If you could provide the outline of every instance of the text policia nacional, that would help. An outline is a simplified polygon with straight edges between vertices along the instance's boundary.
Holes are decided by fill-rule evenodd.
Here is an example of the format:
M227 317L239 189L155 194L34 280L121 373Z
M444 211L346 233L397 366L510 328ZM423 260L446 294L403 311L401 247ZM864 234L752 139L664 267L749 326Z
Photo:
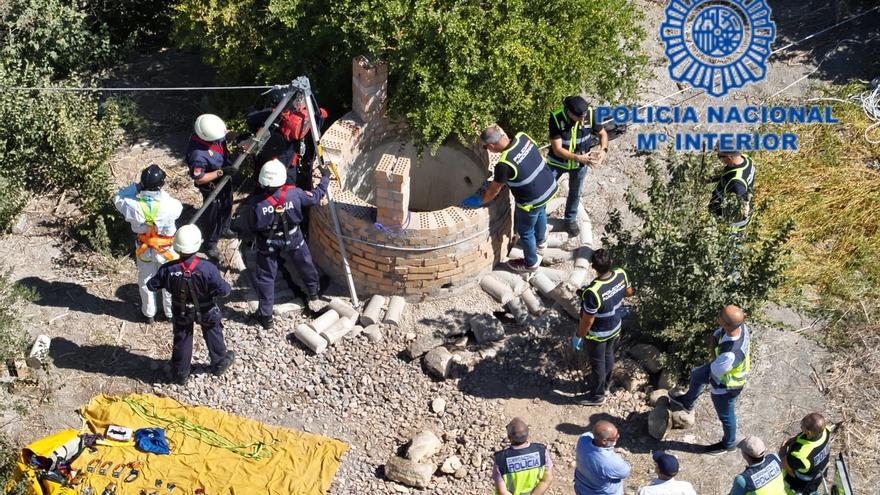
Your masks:
M613 122L617 125L651 124L672 125L704 124L709 125L732 125L743 124L750 125L773 124L837 124L838 120L832 117L832 107L820 106L722 106L708 106L702 113L692 106L679 107L661 106L641 108L634 106L596 107L595 117L599 122ZM678 132L673 137L674 150L683 152L719 149L724 150L755 151L797 151L797 134L789 133L717 132ZM666 146L671 137L664 133L646 133L637 135L637 147L639 151L651 151Z

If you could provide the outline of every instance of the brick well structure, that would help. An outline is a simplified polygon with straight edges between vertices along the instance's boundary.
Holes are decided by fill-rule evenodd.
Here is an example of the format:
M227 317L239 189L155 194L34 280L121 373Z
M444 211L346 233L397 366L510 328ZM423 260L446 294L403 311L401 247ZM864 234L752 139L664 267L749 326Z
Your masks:
M384 64L374 65L361 56L353 60L353 110L334 123L324 134L321 141L326 157L337 164L343 182L330 181L356 288L364 294L402 295L411 301L448 294L457 288L476 282L507 252L512 230L512 213L509 195L504 191L488 208L464 209L454 205L480 189L493 164L486 151L477 145L468 148L456 145L443 146L433 157L427 149L420 156L407 141L405 124L390 121L385 115L387 88L387 69ZM341 258L329 208L326 204L312 209L310 224L310 248L317 264L339 282L344 282Z

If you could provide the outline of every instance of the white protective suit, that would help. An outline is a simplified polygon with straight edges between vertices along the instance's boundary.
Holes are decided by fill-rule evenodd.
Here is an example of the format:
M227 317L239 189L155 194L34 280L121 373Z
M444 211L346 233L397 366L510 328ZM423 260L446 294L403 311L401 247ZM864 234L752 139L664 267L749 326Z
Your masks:
M182 204L163 191L137 191L137 184L133 183L119 191L113 199L116 208L130 224L133 232L139 235L140 239L136 241L136 263L138 271L138 284L142 305L141 309L144 316L150 318L155 316L157 309L155 293L146 288L147 283L155 274L160 266L171 259L176 259L178 256L170 245L170 240L176 232L175 222L182 213ZM143 238L151 233L155 229L154 235L161 236L163 244L167 242L169 246L157 248L144 246ZM162 289L161 294L164 313L169 320L172 316L171 294ZM152 224L148 223L148 216L154 216Z

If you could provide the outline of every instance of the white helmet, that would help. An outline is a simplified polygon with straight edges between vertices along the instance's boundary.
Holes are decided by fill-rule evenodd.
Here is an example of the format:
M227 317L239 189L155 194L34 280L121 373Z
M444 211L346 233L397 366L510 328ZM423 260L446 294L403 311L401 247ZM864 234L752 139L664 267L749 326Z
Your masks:
M259 183L264 187L279 187L285 184L287 177L287 171L285 166L276 158L265 163L261 168L258 179Z
M173 244L174 250L181 254L192 254L197 252L201 246L203 240L202 235L199 229L196 225L184 225L178 229L174 237Z
M203 114L196 118L194 126L194 133L200 138L206 141L216 141L221 139L226 136L227 130L226 125L222 119L216 115L212 114Z

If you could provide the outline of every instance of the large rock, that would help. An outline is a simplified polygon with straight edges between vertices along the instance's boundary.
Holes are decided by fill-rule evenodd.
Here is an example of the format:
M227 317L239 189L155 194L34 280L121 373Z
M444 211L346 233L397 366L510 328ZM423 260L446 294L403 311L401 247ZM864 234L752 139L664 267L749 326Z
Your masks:
M469 326L479 344L484 344L497 341L504 337L504 328L501 322L491 314L480 314L472 317L468 320Z
M570 316L576 320L580 319L580 306L577 295L578 287L566 280L559 284L550 292L549 297L558 305Z
M648 424L649 434L654 438L658 440L662 440L667 432L672 426L671 417L668 407L664 405L658 405L649 413L648 420Z
M693 427L695 423L695 415L694 411L680 410L675 410L670 413L672 427L678 429L689 429Z
M651 407L656 406L661 404L668 405L668 390L664 389L658 389L651 392L648 397L648 402Z
M631 359L625 358L617 362L612 374L612 380L627 391L632 392L644 387L648 382L648 376L638 363Z
M433 332L419 336L407 346L407 352L411 359L416 359L429 351L439 346L443 345L445 341L443 337Z
M437 453L442 445L442 441L431 430L423 430L416 434L412 439L409 446L406 451L405 457L410 460L416 462L420 461Z
M422 489L428 486L435 470L435 466L431 464L424 464L401 458L397 456L391 456L384 466L385 476L394 481L409 486Z
M464 466L461 460L458 456L451 456L445 460L440 469L441 472L445 474L453 474Z
M629 354L648 372L653 374L660 372L662 368L661 361L661 353L655 346L641 343L643 344L636 344L629 349Z
M424 355L424 363L429 372L439 378L444 379L448 377L450 373L453 355L444 347L440 346L433 349Z
M443 397L437 397L432 400L431 405L431 409L434 413L442 416L444 413L446 408L447 402Z
M661 372L658 378L658 388L664 388L662 389L672 390L676 387L677 383L677 376L674 370L668 368L664 368Z

